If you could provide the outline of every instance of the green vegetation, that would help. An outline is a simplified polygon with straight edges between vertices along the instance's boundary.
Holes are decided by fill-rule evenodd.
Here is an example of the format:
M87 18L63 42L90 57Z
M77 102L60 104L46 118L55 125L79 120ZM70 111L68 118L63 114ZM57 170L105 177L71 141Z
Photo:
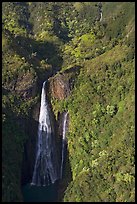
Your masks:
M2 195L3 201L12 202L16 201L17 202L23 199L22 196L20 186L21 171L22 159L24 149L23 146L26 139L26 137L24 133L21 128L21 125L17 124L16 118L14 113L9 111L7 115L3 113L3 118L2 133L3 137L2 146L2 161L3 159L2 168Z
M134 197L134 152L134 113L134 60L128 60L128 55L131 49L124 45L122 46L117 46L104 54L92 60L85 62L80 74L75 84L74 90L69 98L61 102L57 101L53 103L54 110L59 111L68 110L71 119L70 122L70 127L68 135L68 146L73 177L73 181L69 185L65 194L64 201L69 201L96 202L103 201L108 202L133 201Z
M135 55L135 6L134 2L102 2L103 19L99 21L100 17L99 10L100 4L97 2L3 2L2 7L2 64L2 110L3 132L2 157L2 202L10 202L23 201L20 188L21 172L21 165L23 153L23 147L24 143L29 137L24 131L24 122L33 117L33 109L40 100L41 84L50 77L55 77L60 73L64 73L67 79L73 78L74 82L74 87L68 97L63 100L58 100L51 96L51 102L54 113L57 119L58 112L68 111L70 120L69 125L69 131L67 134L68 142L69 160L71 167L72 175L72 179L64 193L63 201L84 202L135 202L135 169L134 165L135 145L135 120L134 114L135 102L134 96L135 84L135 71L134 67ZM79 74L74 70L72 75L72 67L79 66ZM66 172L68 172L67 165Z
M84 68L82 69L77 81L76 87L68 101L67 106L71 118L70 125L70 131L68 135L68 143L73 176L73 180L66 192L64 200L67 201L80 201L84 202L89 201L94 202L103 201L107 202L132 201L134 192L134 144L134 100L134 70L133 61L127 62L126 55L124 59L118 59L120 63L113 62L113 56L112 59L109 51L105 56L102 61L103 66L100 69L101 61L99 58L103 56L101 56L85 64ZM127 74L127 63L130 70ZM122 174L121 180L116 177ZM109 56L109 64L105 62ZM91 173L87 176L87 171ZM89 190L86 188L87 182ZM92 191L93 186L96 190ZM119 47L118 48L117 52L120 52ZM124 180L127 175L128 179ZM79 182L82 183L79 187ZM86 67L88 68L86 73ZM85 181L85 176L87 177Z

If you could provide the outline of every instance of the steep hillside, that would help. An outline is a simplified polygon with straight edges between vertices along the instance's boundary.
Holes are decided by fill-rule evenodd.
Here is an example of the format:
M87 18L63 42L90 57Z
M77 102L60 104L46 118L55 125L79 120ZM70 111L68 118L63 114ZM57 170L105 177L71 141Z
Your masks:
M65 196L65 201L80 201L84 202L89 201L94 202L103 201L107 202L130 201L134 198L134 119L134 61L128 61L127 58L128 47L117 46L111 50L101 55L95 59L85 62L84 67L81 71L76 83L73 93L69 99L65 103L65 108L69 110L70 118L70 131L68 135L68 146L73 176L73 180L67 189ZM129 66L131 71L127 71Z
M12 202L23 201L22 191L21 193L22 165L24 150L24 145L29 140L28 151L34 161L34 153L36 138L37 136L35 132L38 125L38 119L40 98L42 83L47 80L49 84L49 95L53 112L58 125L60 116L64 111L68 111L69 115L69 130L67 134L68 144L68 152L64 175L59 191L59 200L63 201L86 202L135 202L135 169L134 165L135 145L134 132L135 120L134 115L135 101L134 97L135 81L135 70L134 66L135 56L135 2L129 2L33 2L2 2L2 9L2 112L3 135L2 150L2 202ZM28 178L31 179L31 169ZM23 166L23 171L27 172Z

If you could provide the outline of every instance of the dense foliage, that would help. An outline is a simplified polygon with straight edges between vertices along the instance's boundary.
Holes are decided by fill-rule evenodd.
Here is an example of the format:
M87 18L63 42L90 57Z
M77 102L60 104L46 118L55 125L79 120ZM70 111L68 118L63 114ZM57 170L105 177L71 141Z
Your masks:
M67 134L68 141L69 161L71 166L72 176L72 180L65 191L63 201L86 202L134 202L135 190L135 182L134 178L135 174L134 163L135 146L134 141L134 108L135 104L134 95L134 84L135 78L134 67L135 53L134 48L135 4L132 2L104 2L101 4L98 2L3 2L2 7L2 55L3 59L2 76L2 107L3 133L2 156L2 187L3 193L2 198L4 202L21 201L23 200L20 189L21 165L23 150L23 145L28 137L21 127L21 121L32 117L32 112L33 108L39 101L41 86L42 82L58 72L63 72L75 66L80 66L79 76L74 77L74 87L69 97L61 101L51 97L52 106L56 116L58 112L68 111L70 120L69 127L69 131ZM100 22L100 15L101 9L103 14L102 20Z

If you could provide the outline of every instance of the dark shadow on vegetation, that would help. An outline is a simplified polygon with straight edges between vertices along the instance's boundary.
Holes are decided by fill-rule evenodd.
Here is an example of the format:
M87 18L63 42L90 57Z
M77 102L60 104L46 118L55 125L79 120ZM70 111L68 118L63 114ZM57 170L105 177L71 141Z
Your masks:
M3 153L2 156L3 156L2 160L3 166L3 175L6 175L6 179L4 179L2 183L3 189L2 195L3 199L3 201L12 202L16 202L21 201L22 198L21 198L19 193L21 188L21 185L26 182L30 180L32 170L35 157L34 151L36 142L35 143L36 139L35 134L36 136L37 123L29 118L27 117L17 117L15 113L11 111L10 107L6 107L8 108L2 110L4 115L6 115L6 119L3 123L3 129L2 127L3 133L3 145L2 149ZM25 165L23 170L22 165L21 159L23 155L22 151L22 147L23 143L26 138L26 135L30 136L32 144L29 143L27 151L25 147L25 155L30 156L25 158L26 160ZM22 169L22 178L20 177L21 175L21 167ZM7 181L9 182L9 186L7 186ZM11 182L13 184L10 186ZM9 171L10 169L10 173L9 175Z
M18 6L22 8L22 14L19 19L18 22L21 27L23 26L26 30L28 34L33 34L33 24L29 22L30 14L29 10L29 6L27 2L14 2L15 6ZM24 17L22 20L22 16Z
M51 42L45 41L37 41L33 39L27 37L21 36L16 36L16 37L12 39L11 48L19 55L23 58L31 65L32 65L36 72L38 76L38 87L40 88L43 82L46 80L50 77L56 74L61 68L63 60L61 56L61 52L59 48L60 47L56 45ZM46 68L42 69L40 68L42 67L41 62L43 59L44 63L51 66L51 69Z
M21 185L27 185L25 184L30 183L32 178L35 161L36 155L37 136L38 128L38 122L31 118L32 119L25 119L23 124L24 124L25 135L26 133L28 136L28 138L24 145L24 149L22 165L21 174L22 175L21 180Z
M73 38L68 36L69 34L69 29L67 24L65 20L61 19L63 20L58 19L58 16L60 16L60 10L61 8L59 4L53 4L53 6L52 10L54 13L53 28L54 33L59 39L65 43L69 42L69 41ZM62 26L62 22L63 22L65 26Z
M80 71L82 67L83 66L79 66L77 65L75 66L74 66L64 71L64 73L69 75L70 73L71 77L69 79L69 85L71 91L74 87L75 83L75 82L77 78L80 73Z
M72 180L72 174L70 162L69 157L69 152L67 143L67 139L64 141L63 141L65 145L64 158L62 173L62 178L59 180L58 185L58 202L64 201L63 200L65 191L67 188L69 184ZM60 167L61 165L61 161L62 145L63 128L63 114L65 113L60 113L59 111L57 119L57 132L59 140L60 153L59 157L60 155ZM67 130L68 132L69 124L69 115L67 118Z
M70 68L65 70L64 73L70 73L74 72L76 75L80 73L80 70L82 67L78 65L74 66Z
M10 91L7 89L3 87L2 88L2 96L5 95L7 95Z
M60 70L61 65L62 63L62 59L60 56L60 52L59 47L52 43L47 41L37 41L33 39L24 37L22 36L18 36L13 40L13 44L12 48L22 57L23 57L31 64L35 67L40 66L40 64L39 64L41 60L45 60L48 64L51 64L55 70L53 70L53 73Z
M64 197L64 194L69 184L72 180L72 174L70 162L69 157L69 152L67 144L66 145L66 150L64 156L65 154L64 158L65 158L64 162L63 166L64 164L63 172L63 176L61 180L59 181L58 196L58 202L62 202Z
M69 42L72 38L73 37L68 37L69 32L69 28L68 30L67 25L65 25L67 26L62 28L61 25L62 22L60 20L56 19L55 19L53 24L53 28L55 35L59 38L61 38L59 39L65 43Z

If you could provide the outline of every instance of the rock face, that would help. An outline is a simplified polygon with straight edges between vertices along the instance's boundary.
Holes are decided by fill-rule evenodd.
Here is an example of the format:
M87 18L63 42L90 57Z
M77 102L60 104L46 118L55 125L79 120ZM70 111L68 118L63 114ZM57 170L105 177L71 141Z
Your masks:
M79 73L80 69L80 67L76 66L64 71L63 73L58 74L55 76L49 79L49 92L50 98L54 98L59 100L63 100L68 97L71 93L71 92L74 87L75 80ZM62 201L64 194L65 191L68 185L72 180L71 166L69 160L69 151L67 147L67 138L66 140L66 151L64 156L63 171L63 176L61 180L59 180L58 187L58 200L59 202ZM57 116L56 125L56 135L58 143L57 142L59 153L60 165L61 167L62 155L62 144L63 130L64 116L64 112L58 112ZM69 131L69 116L67 119L67 128Z
M57 99L61 100L67 97L68 95L69 97L70 92L69 81L64 74L60 74L58 75L54 78L53 79L50 84L50 89L53 97Z
M74 85L75 79L79 73L81 67L80 66L77 66L70 68L67 70L66 70L62 73L60 73L56 75L53 77L49 78L49 91L51 95L51 97L53 97L57 99L62 100L66 98L70 95L71 91L72 90Z

